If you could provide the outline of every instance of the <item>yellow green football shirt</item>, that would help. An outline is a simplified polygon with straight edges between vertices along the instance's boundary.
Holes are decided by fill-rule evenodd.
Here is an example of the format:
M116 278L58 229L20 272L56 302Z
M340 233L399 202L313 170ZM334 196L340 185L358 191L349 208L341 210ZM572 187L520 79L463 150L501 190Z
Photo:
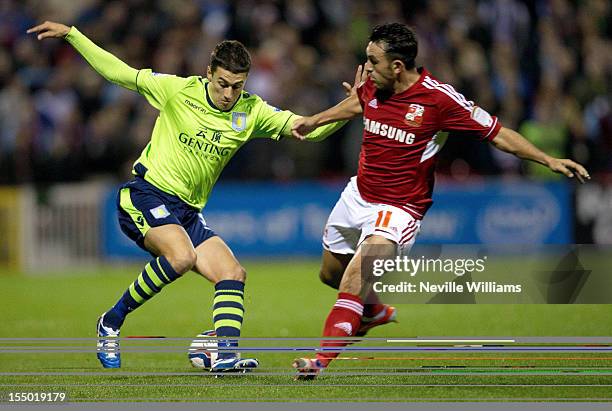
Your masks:
M291 124L298 116L288 110L282 111L269 105L258 96L243 92L230 111L221 111L214 106L208 97L207 86L208 80L198 76L184 77L155 73L148 69L136 70L96 45L73 26L65 38L88 62L96 71L109 81L140 93L160 112L153 129L151 139L134 165L134 172L164 192L175 195L188 204L198 209L203 208L217 179L228 162L240 147L252 138L263 137L277 140L290 129ZM308 140L319 141L340 128L346 122L337 122L318 128L307 136Z
M266 137L278 140L281 136L281 131L295 115L288 111L280 111L265 103L260 97L244 92L230 111L220 111L207 98L207 80L196 76L185 78L169 75L157 74L147 70L139 70L136 81L137 90L160 112L153 129L151 140L137 160L135 170L138 171L138 163L147 168L144 178L163 191L177 196L187 203L198 208L203 207L222 170L240 147L252 138Z

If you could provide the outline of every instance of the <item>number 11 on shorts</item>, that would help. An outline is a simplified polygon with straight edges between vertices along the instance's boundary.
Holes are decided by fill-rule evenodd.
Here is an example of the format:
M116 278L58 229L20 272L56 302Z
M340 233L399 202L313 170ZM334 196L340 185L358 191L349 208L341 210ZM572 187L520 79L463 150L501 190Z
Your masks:
M378 216L375 225L375 227L387 228L389 224L391 218L392 212L390 211L385 211L381 210L379 211L378 212Z

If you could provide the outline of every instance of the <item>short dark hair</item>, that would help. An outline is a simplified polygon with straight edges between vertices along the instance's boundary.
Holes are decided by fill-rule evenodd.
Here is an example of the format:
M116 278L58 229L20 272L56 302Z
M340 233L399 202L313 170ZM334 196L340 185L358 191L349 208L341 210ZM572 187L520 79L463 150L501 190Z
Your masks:
M211 54L210 64L211 72L215 72L216 68L220 67L235 74L249 72L251 64L251 60L250 55L245 46L241 42L234 40L224 40L215 46L215 47Z
M418 49L418 44L415 33L413 30L404 24L398 23L387 23L389 24L378 25L374 28L370 36L369 40L374 43L383 43L385 53L390 60L401 60L408 70L415 67L415 60Z

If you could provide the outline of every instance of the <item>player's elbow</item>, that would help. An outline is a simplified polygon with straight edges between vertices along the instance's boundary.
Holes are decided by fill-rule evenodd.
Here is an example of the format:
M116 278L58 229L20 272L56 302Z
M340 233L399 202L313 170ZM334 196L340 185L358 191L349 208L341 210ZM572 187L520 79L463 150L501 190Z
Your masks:
M512 145L512 137L508 131L510 131L502 127L496 136L491 140L491 144L498 149L515 155L515 148L513 143Z

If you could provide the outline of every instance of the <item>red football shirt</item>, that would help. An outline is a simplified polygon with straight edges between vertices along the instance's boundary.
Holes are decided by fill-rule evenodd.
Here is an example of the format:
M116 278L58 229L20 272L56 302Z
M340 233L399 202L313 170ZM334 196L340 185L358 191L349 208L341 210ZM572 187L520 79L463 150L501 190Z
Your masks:
M364 130L359 162L357 184L361 195L367 202L389 204L402 208L420 220L432 204L431 198L434 184L435 157L446 140L436 133L440 131L457 131L485 140L492 140L502 127L498 119L468 100L451 86L440 82L423 68L419 68L420 77L417 82L403 92L382 99L370 78L358 87L357 92L363 111Z

